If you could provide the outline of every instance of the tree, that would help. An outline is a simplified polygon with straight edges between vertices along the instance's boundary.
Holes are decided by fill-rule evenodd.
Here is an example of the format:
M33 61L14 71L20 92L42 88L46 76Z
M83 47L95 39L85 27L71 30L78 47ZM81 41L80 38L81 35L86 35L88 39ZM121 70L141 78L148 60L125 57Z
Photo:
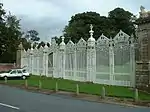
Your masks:
M23 46L26 51L30 48L31 48L31 43L26 40L28 39L24 38L22 38L21 37L20 42L22 42Z
M28 32L27 30L26 38L30 40L31 41L39 41L41 39L38 37L39 33L35 30L29 30Z
M61 43L61 36L59 37L55 36L50 38L55 39L56 43L59 44Z
M5 40L3 40L3 44L5 47L5 51L1 57L2 62L15 62L16 58L16 54L17 48L19 44L19 38L21 37L21 33L20 29L19 20L17 20L16 16L9 14L9 15L4 18L6 18L5 21L6 19L5 29L3 31L3 35L2 33L3 37L1 37Z
M110 26L112 26L111 30L112 30L111 34L114 36L116 32L117 30L117 33L120 29L122 30L129 35L133 34L135 33L135 29L133 19L135 19L135 17L131 12L127 11L126 11L122 8L117 8L109 12L108 18L110 19L112 25Z
M94 26L95 36L94 34L95 38L99 38L97 37L100 36L102 32L101 32L102 30L100 24L101 23L103 23L103 20L108 19L105 17L100 17L100 15L98 13L94 12L85 12L87 13L83 12L85 13L81 13L74 15L76 16L72 16L70 22L69 20L69 24L65 27L64 31L64 35L66 38L64 39L68 41L70 38L73 42L77 42L81 37L85 39L86 41L89 37L89 30L90 24L93 24Z
M6 13L4 9L3 10L3 5L4 4L0 3L0 56L3 54L6 49L5 48L5 44L3 44L4 40L3 35L4 37L4 30L6 30L4 19L4 17Z
M123 10L125 9L119 8L113 9L115 10L110 11L108 17L102 16L99 14L95 12L86 12L77 14L74 16L72 16L70 21L69 22L69 23L64 29L65 42L69 40L70 39L74 42L76 43L82 36L86 41L89 37L90 24L93 24L94 28L94 38L96 39L100 38L99 37L102 33L108 37L114 37L119 31L121 29L125 32L130 35L135 32L134 27L132 20L133 14L128 11Z
M0 53L1 51L0 58L0 62L15 62L16 58L16 54L17 48L20 42L20 37L21 39L22 34L20 26L20 20L17 19L15 15L11 15L11 14L10 12L7 16L4 9L3 8L3 4L0 3L0 46L3 46L1 47L0 48Z
M45 45L45 44L42 40L38 45L37 49L38 47L38 50L41 46L44 47Z

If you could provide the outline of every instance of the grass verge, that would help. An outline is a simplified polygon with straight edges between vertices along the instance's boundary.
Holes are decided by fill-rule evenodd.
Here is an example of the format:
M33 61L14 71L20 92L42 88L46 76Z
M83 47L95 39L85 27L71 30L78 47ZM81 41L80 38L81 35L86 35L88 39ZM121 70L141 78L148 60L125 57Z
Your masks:
M75 92L76 90L76 84L79 84L79 92L82 93L97 95L100 95L102 91L102 87L104 86L106 90L106 96L116 97L125 98L134 98L134 91L130 88L118 86L113 86L97 84L82 82L73 81L71 80L59 79L43 77L35 76L33 75L27 79L28 81L28 86L33 87L38 87L39 85L39 80L41 80L42 85L42 89L47 89L54 90L56 82L58 83L58 89L64 91ZM25 85L25 80L20 80L16 79L18 80L8 80L8 82L6 83L13 85ZM150 101L150 94L145 93L143 92L139 92L139 99L142 100L146 100ZM0 82L4 82L4 80L0 80Z

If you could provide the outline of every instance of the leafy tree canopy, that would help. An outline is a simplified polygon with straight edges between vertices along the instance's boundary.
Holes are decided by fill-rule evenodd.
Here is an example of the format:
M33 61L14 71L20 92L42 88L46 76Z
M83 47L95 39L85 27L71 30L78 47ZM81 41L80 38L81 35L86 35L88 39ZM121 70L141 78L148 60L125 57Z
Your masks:
M6 14L6 12L3 8L3 4L1 2L0 5L0 63L12 63L16 61L16 53L18 46L20 43L21 41L26 49L29 48L30 44L25 38L22 38L23 31L22 33L20 25L20 20L14 15L12 15L9 11L9 14Z
M69 23L64 29L65 42L66 42L70 39L74 42L78 42L78 41L81 37L85 39L86 41L89 37L89 30L90 24L93 24L94 28L94 38L97 39L102 33L108 37L113 37L118 33L120 29L127 33L127 34L131 35L133 33L134 35L135 31L134 24L132 20L133 20L133 16L134 16L131 12L127 11L126 11L122 8L117 8L109 12L108 17L102 16L99 14L95 12L89 12L79 13L71 17L71 19L69 22Z
M3 9L3 5L4 4L0 3L0 62L15 62L16 58L16 51L22 34L19 22L21 21L17 19L15 15L11 15L11 14L10 12L7 16L5 10Z
M41 39L38 37L39 33L35 30L29 30L28 32L27 30L26 37L26 38L32 41L39 41Z

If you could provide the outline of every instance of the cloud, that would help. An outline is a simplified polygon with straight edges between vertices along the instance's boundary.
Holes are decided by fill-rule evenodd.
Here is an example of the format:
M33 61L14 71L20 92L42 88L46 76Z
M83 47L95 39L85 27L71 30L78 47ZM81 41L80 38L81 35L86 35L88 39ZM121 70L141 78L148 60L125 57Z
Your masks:
M62 29L64 28L65 24L64 24L65 22L61 20L57 21L55 21L57 20L50 17L47 17L39 19L31 20L33 19L26 18L26 16L22 16L19 18L25 18L21 20L21 24L24 31L27 31L33 29L39 32L40 36L40 37L44 39L49 37L58 36L62 35Z
M109 11L110 11L117 7L121 7L135 14L138 14L140 5L144 6L148 9L150 9L149 2L149 0L61 0L63 1L57 0L1 0L4 5L4 7L7 11L11 11L12 14L14 14L19 18L21 18L21 25L23 30L26 31L32 29L36 29L39 33L41 38L45 40L46 37L58 36L62 35L62 31L63 29L70 19L73 14L89 11L95 11L99 13L102 15L107 16Z

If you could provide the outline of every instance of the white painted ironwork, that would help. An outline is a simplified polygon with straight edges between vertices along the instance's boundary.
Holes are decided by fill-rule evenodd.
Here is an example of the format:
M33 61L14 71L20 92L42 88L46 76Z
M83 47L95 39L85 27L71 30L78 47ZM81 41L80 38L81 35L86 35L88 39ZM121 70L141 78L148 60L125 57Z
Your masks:
M130 86L131 84L131 73L130 68L132 67L130 63L130 49L129 40L129 36L122 31L121 31L115 36L114 41L114 73L113 80L116 80L114 81L113 81L113 85L121 85L121 86L125 85Z
M87 43L82 37L76 45L76 75L75 73L76 77L76 80L81 81L86 81L87 71L87 52L86 47Z
M62 78L71 80L82 81L86 82L86 81L95 83L111 85L126 86L134 87L135 85L135 49L134 45L133 38L128 35L122 31L120 29L120 32L113 38L109 38L103 35L103 34L99 37L97 41L93 38L93 27L91 24L89 34L90 32L90 37L87 42L82 38L80 39L78 43L74 44L71 40L66 44L65 45L64 38L63 36L60 45L57 45L55 39L53 38L49 44L51 46L40 47L39 49L35 48L28 49L27 51L22 51L21 54L21 65L22 67L26 66L28 71L36 75L40 75L40 74L44 75L48 77Z
M110 65L109 61L110 63L110 58L112 58L109 54L109 39L105 36L102 34L99 38L96 43L96 81L95 79L96 83L107 84L109 84L111 72L110 74Z
M74 43L70 40L67 44L66 47L65 58L66 56L65 63L65 78L68 79L74 79L74 67L75 59L74 61L75 57L75 53L74 50L75 52L75 47Z

